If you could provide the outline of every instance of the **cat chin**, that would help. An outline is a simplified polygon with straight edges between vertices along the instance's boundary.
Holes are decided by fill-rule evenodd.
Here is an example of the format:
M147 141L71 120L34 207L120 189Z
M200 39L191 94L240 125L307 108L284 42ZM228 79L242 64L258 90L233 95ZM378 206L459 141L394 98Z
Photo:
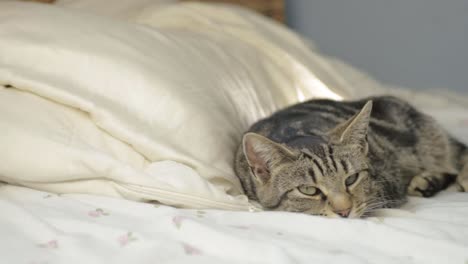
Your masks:
M355 214L351 214L347 217L345 218L338 215L338 214L333 213L331 214L326 214L322 216L329 218L346 219L359 219L363 217Z
M283 212L299 213L306 214L313 216L319 216L329 218L350 219L357 219L367 217L367 215L365 216L359 213L354 206L352 209L348 217L343 217L339 215L328 209L329 210L326 209L320 213L313 212L309 211L297 211L291 208L286 205L281 205L272 210L274 211ZM264 208L264 210L269 210L265 208Z
M322 214L318 214L321 216L323 216L328 218L332 218L349 219L357 219L365 217L363 215L358 213L355 207L353 207L348 217L343 217L337 214L332 211L328 210Z

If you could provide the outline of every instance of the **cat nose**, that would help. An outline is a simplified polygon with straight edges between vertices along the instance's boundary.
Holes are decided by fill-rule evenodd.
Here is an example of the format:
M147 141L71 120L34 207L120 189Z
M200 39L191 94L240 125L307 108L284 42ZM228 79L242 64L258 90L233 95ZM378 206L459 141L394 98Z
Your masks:
M351 209L352 208L346 208L348 209L333 211L337 214L344 218L347 218L349 216Z
M348 195L344 193L330 193L328 198L330 206L332 211L342 217L348 217L350 213L352 206L352 201L349 195Z

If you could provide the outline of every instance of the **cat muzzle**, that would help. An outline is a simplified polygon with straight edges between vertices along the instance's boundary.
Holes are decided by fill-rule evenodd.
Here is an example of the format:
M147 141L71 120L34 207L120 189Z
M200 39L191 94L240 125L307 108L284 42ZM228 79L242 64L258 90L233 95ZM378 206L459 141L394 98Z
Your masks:
M349 208L347 209L334 211L334 213L335 213L344 218L347 218L349 215L351 211L351 208Z

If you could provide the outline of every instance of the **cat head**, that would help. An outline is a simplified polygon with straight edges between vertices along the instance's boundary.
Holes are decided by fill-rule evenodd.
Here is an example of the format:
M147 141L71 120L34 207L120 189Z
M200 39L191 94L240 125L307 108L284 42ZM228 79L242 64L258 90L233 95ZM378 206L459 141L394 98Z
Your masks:
M255 195L262 206L267 209L300 212L316 215L323 215L331 217L359 217L368 211L374 202L372 183L368 173L368 146L366 137L373 103L369 100L360 112L348 120L336 126L323 137L311 139L312 144L306 148L299 149L276 143L267 138L255 133L248 133L243 136L243 151L250 169L250 176L253 182Z

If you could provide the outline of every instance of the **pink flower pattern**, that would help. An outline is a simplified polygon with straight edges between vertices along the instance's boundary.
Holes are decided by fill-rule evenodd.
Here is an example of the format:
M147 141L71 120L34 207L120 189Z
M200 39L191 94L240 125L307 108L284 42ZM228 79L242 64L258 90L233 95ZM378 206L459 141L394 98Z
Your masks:
M133 234L132 232L127 232L127 233L121 236L119 236L117 240L121 247L125 246L131 242L136 241L137 239Z
M44 243L40 243L36 245L41 248L56 249L58 248L58 241L56 240L51 240L49 241Z
M191 245L184 243L182 243L185 253L185 254L190 255L202 255L202 251L199 249Z
M188 218L184 216L174 216L172 219L173 224L178 228L176 229L180 229L183 221Z
M104 216L108 216L109 214L109 213L100 208L98 208L96 209L88 212L88 214L89 216L97 218L97 217Z

